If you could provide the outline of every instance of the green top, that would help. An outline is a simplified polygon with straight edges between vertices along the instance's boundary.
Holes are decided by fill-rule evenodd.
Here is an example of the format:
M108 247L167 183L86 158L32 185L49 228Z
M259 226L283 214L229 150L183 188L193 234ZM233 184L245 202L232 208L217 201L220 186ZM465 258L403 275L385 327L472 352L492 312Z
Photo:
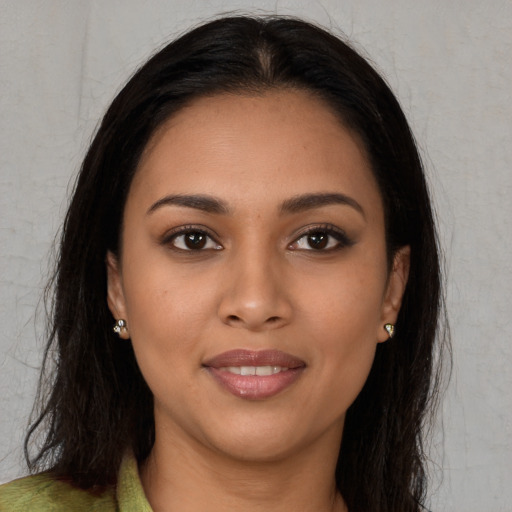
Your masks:
M100 494L80 489L67 482L55 479L44 473L19 479L0 486L0 512L7 512L65 512L97 512L153 512L145 496L139 477L137 463L133 456L125 456L120 468L117 487L109 488Z

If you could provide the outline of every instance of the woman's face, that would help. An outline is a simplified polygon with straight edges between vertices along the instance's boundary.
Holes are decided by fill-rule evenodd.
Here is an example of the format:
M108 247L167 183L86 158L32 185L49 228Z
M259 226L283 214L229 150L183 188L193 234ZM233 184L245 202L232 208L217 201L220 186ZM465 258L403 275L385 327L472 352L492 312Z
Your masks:
M125 318L140 368L154 396L156 433L246 460L269 460L286 456L319 443L338 444L341 438L345 413L362 388L372 365L377 344L388 339L384 324L395 322L407 276L408 251L400 250L388 274L382 201L363 147L323 103L304 92L276 91L259 96L225 95L199 99L179 112L158 131L148 146L129 191L124 214L121 261L108 254L109 305L116 318Z

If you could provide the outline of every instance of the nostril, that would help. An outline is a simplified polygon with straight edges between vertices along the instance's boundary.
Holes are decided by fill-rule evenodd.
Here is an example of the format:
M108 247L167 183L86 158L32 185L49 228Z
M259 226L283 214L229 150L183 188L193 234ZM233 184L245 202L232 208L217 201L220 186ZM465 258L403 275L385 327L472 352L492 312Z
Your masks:
M245 321L240 316L234 315L230 315L226 317L226 321L227 323L236 324L245 323ZM271 316L264 321L267 325L269 324L273 324L278 323L281 319L281 317L277 316Z

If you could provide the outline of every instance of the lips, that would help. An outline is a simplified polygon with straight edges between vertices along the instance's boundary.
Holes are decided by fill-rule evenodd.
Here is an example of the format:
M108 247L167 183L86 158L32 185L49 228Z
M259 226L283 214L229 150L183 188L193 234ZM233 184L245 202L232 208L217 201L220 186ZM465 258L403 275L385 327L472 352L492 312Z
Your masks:
M251 351L247 350L232 350L218 355L206 361L203 365L221 387L237 397L252 400L260 400L271 397L280 393L293 384L301 375L306 366L304 361L292 355L276 350Z

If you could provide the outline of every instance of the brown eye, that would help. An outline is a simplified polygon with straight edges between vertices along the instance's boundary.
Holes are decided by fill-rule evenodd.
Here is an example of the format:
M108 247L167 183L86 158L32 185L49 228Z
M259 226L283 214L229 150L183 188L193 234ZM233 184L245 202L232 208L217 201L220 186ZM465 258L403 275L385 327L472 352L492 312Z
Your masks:
M198 232L188 233L188 234L184 235L184 243L186 247L192 250L203 249L206 244L207 240L207 236L202 233Z
M307 242L309 246L313 249L323 249L328 246L329 239L329 235L323 232L316 232L314 233L310 233L307 237Z
M169 242L174 248L183 251L197 251L213 249L214 250L219 250L223 248L217 243L205 232L196 230L187 230L189 231L177 233L173 235Z
M328 252L352 246L355 242L348 237L343 230L337 227L330 225L312 227L289 246L289 249L294 250Z

